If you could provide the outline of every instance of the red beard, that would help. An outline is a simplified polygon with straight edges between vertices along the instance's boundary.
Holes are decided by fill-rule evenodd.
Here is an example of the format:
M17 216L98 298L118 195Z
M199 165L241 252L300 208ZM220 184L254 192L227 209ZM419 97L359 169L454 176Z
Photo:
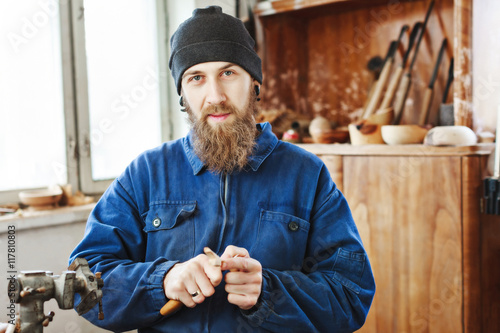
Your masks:
M202 115L199 119L195 116L186 102L186 108L189 118L188 118L193 131L193 144L195 153L210 171L217 173L230 173L234 171L241 171L246 165L248 161L248 157L252 154L255 146L255 140L257 133L255 118L257 111L257 105L255 95L251 93L246 108L240 110L231 105L216 105L208 107L202 110ZM207 120L209 115L214 113L231 113L234 120L227 124L224 122L211 125Z

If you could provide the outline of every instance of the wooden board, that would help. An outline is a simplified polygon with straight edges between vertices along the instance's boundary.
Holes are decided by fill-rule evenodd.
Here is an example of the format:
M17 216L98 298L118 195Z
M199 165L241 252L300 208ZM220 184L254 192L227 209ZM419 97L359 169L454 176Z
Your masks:
M492 215L482 215L481 222L481 245L480 249L481 253L481 300L482 332L500 332L500 266L499 262L500 254L500 217ZM471 328L470 332L477 332L477 325Z
M482 323L481 318L482 314L481 291L481 257L480 253L481 243L481 227L479 203L482 194L480 190L481 182L481 160L478 158L468 157L464 157L462 162L463 174L462 192L463 196L463 265L464 271L463 275L464 283L464 326L466 332L482 332Z
M429 146L420 144L402 145L394 145L378 144L362 145L338 144L299 144L298 146L303 148L317 155L352 155L375 156L379 155L390 156L413 156L417 157L446 156L460 156L483 155L489 155L495 148L495 144L480 144L472 146Z
M322 159L329 171L332 179L340 191L343 192L343 160L342 156L334 155L326 155L322 156L318 156Z
M455 20L454 25L454 34L456 41L454 50L455 62L454 69L455 75L454 91L453 95L454 99L454 108L455 124L467 126L472 128L473 124L472 96L473 92L472 87L472 16L473 0L455 0L454 13Z
M488 160L484 158L463 157L463 208L464 230L463 236L464 240L464 292L464 318L465 332L500 332L500 266L499 262L500 254L500 216L480 214L480 202L477 198L482 198L484 190L481 182L485 177L483 171Z
M462 267L461 168L461 157L436 157L344 156L343 168L344 178L344 193L349 203L371 261L377 285L377 293L366 323L360 332L462 332L463 287Z

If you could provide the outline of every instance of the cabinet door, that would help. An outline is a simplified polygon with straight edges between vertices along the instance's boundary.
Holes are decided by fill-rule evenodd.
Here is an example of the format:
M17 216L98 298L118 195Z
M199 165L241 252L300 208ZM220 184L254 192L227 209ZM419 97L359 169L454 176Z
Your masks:
M343 156L344 191L368 253L374 272L377 288L376 295L366 323L360 332L462 332L462 311L463 299L462 266L461 177L461 157L428 157L423 156Z

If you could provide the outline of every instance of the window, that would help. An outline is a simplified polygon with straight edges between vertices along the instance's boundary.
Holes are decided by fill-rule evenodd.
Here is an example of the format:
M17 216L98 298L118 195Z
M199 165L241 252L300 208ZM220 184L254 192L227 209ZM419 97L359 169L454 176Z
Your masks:
M80 128L79 139L86 148L80 151L81 166L88 166L81 171L83 191L91 192L102 191L110 183L105 181L117 177L137 155L145 150L159 145L162 141L161 100L161 84L158 35L157 6L155 1L115 0L100 1L94 0L85 0L81 5L73 7L74 34L76 67L76 76L84 78L76 81L77 91L86 97L77 100L78 122Z
M85 1L85 47L86 51L89 105L92 176L94 180L115 178L135 156L146 149L158 145L161 140L161 131L159 119L160 106L158 76L158 56L155 9L154 3L150 1L148 5L134 0L109 0L105 1ZM114 13L112 25L109 21L110 13Z
M67 183L67 175L64 171L66 163L64 111L63 106L61 49L60 36L59 11L57 6L42 8L36 0L17 1L13 0L0 1L0 50L0 134L0 191L13 190L32 187L42 187L54 183Z
M92 0L59 1L55 0L3 0L0 4L0 74L0 202L16 202L19 190L69 183L87 193L101 193L134 157L146 149L151 148L170 138L167 104L167 39L164 1L108 0L104 1Z

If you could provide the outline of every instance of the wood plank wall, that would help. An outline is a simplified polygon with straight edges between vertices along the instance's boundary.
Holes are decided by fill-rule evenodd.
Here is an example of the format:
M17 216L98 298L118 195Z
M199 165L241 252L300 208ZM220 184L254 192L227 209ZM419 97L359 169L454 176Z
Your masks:
M257 35L258 51L263 60L264 80L261 105L264 110L289 109L306 118L322 115L341 126L345 126L359 118L375 75L366 67L370 59L375 56L385 57L391 40L397 39L402 26L407 23L411 28L415 22L424 20L427 9L428 1L389 1L384 4L356 4L352 1L350 5L330 4L312 8L266 16L257 16L259 31ZM442 98L450 60L453 55L454 30L453 19L454 11L453 0L442 0L436 2L428 23L427 31L421 44L413 75L414 79L407 101L402 123L413 123L417 121L423 95L430 79L432 70L443 38L448 38L448 49L442 61L435 87L432 111L429 118L433 123L437 117L437 111ZM403 39L395 62L396 66L400 63L408 42L409 31ZM453 99L453 89L447 97L450 104Z

